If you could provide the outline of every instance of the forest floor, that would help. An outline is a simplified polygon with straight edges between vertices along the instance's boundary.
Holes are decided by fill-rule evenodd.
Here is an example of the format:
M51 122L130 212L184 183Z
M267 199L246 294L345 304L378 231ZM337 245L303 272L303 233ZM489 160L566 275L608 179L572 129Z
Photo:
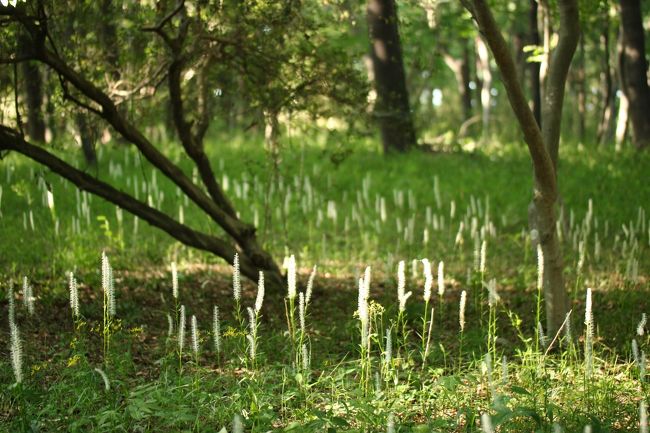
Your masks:
M250 355L248 307L253 307L258 290L249 280L242 281L241 320L233 300L233 268L222 261L184 247L97 199L89 198L33 166L12 157L0 164L0 213L2 317L8 317L10 280L22 347L22 383L15 385L9 326L4 319L0 336L0 431L236 431L240 420L245 431L486 431L484 413L498 431L581 431L589 424L594 432L639 431L644 400L649 392L643 353L649 351L648 325L638 327L643 314L650 313L650 220L644 209L650 201L650 188L644 177L650 167L648 155L616 154L599 150L565 150L559 177L564 204L561 227L568 290L571 294L574 338L545 351L552 336L539 337L536 259L526 225L526 207L530 197L530 164L520 148L434 155L409 154L389 160L357 148L351 153L309 148L292 149L283 160L275 189L268 190L268 164L262 151L250 151L241 159L241 148L220 154L221 180L245 220L259 222L263 242L278 258L294 254L298 262L298 291L304 291L313 265L318 266L302 335L296 306L293 321L286 292L267 292L260 315L254 357ZM175 189L131 155L118 151L101 155L99 176L109 178L198 228L219 234L195 207L179 198ZM371 332L369 354L360 349L358 282L366 266L371 266L370 302ZM100 266L100 252L105 251L112 263L117 311L106 333ZM406 291L414 291L401 315L397 307L397 269L405 260ZM422 257L431 260L434 279L432 300L425 307L423 289ZM79 282L80 318L72 318L67 275L72 270ZM584 328L586 287L593 288L594 338ZM178 313L181 303L187 313L186 343L179 357ZM32 315L23 304L23 276L32 284L35 301ZM214 348L213 307L220 307L221 353ZM468 294L465 330L459 330L459 302L462 290ZM178 264L179 301L172 297L171 261ZM500 301L490 307L486 285L494 278ZM198 352L193 351L190 316L198 318ZM444 261L444 295L438 296L438 261ZM54 192L54 210L45 206L47 184ZM386 330L391 334L391 350L387 349ZM174 329L169 335L168 314Z

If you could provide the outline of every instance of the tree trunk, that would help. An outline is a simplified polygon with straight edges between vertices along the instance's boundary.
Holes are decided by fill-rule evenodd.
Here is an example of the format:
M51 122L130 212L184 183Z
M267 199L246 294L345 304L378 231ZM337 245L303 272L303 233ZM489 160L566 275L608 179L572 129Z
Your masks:
M553 34L550 5L548 4L548 0L538 0L539 7L538 10L538 26L542 31L542 44L543 53L542 60L540 63L540 78L542 97L543 100L544 95L543 95L550 62L551 39Z
M416 136L411 113L406 83L399 32L395 0L368 0L367 11L367 17L371 46L370 50L374 74L374 82L378 99L374 114L379 123L383 147L385 154L394 151L403 152L408 150L416 144Z
M542 123L541 116L541 93L540 70L540 62L529 62L530 80L532 105L532 109L535 118L540 128ZM538 5L536 0L530 0L529 24L530 30L530 45L536 46L540 46L540 37L538 27Z
M601 95L603 103L603 107L597 131L597 142L601 145L608 141L611 137L612 124L614 105L614 92L610 61L610 47L609 38L610 26L608 14L606 12L604 22L604 27L600 36L600 40L603 51L603 68L601 74Z
M84 158L88 166L96 167L97 163L97 155L95 149L95 139L93 131L86 118L86 114L80 111L75 114L75 122L79 136L79 140Z
M512 43L513 49L513 54L514 58L517 68L517 74L521 82L523 82L525 74L527 67L526 58L526 54L524 51L524 47L526 44L526 39L527 35L516 31L516 29L513 29Z
M628 131L629 115L629 100L625 91L626 83L625 85L624 57L625 59L623 40L623 26L621 25L619 29L619 33L617 43L617 52L618 76L621 89L623 89L619 96L619 104L616 123L615 136L615 150L618 151L622 150Z
M100 9L103 18L100 23L100 41L103 47L105 59L107 64L107 69L110 73L112 79L116 81L120 79L119 64L119 47L116 28L115 24L116 20L115 13L112 0L101 0Z
M544 255L544 292L546 311L547 332L551 335L557 331L563 322L568 311L568 296L564 285L562 257L556 229L556 205L558 194L556 171L560 124L565 87L569 67L577 46L580 31L577 0L559 0L559 7L561 24L558 44L553 53L549 66L543 105L543 130L540 129L529 106L517 75L515 62L494 18L486 0L462 0L466 7L474 17L484 38L490 47L500 71L511 106L521 128L533 162L534 176L534 200L540 241Z
M462 122L466 121L472 117L471 91L470 86L469 50L468 41L463 40L463 52L461 58L455 58L445 50L443 50L443 60L447 66L454 74L460 98L462 113Z
M489 133L490 116L491 106L491 94L492 76L490 68L488 47L480 36L476 36L477 71L480 75L481 81L481 89L480 96L482 112L482 136L483 140L487 140Z
M629 118L628 116L629 110L629 102L627 98L624 93L620 93L620 97L615 133L615 151L621 151L626 138Z
M43 82L40 70L36 62L30 61L25 61L20 64L20 70L21 80L24 85L25 97L25 103L27 114L26 132L32 141L45 142L45 123L43 113ZM24 33L19 36L19 51L21 55L29 55L33 50L31 37Z
M621 72L623 76L622 87L629 101L629 113L632 126L634 143L638 150L650 146L650 89L647 76L648 64L645 54L645 43L640 0L621 0L621 21L623 52Z
M580 143L584 143L586 136L586 86L585 79L586 81L585 66L585 58L584 35L582 35L578 46L578 68L576 74L578 117L578 138Z

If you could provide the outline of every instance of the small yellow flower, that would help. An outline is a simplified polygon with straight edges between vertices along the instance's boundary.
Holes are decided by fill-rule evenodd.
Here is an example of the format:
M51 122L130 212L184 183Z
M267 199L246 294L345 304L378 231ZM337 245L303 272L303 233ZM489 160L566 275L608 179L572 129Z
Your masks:
M81 359L80 355L74 355L73 357L69 358L67 363L67 367L73 367L77 365Z

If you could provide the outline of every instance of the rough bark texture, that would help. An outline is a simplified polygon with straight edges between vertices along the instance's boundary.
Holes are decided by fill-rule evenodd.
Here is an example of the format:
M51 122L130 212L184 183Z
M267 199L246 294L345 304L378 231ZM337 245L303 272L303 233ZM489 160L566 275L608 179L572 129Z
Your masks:
M416 136L411 113L403 63L395 0L368 0L367 11L367 17L371 46L370 50L374 73L374 83L378 98L374 113L379 124L384 151L389 152L394 151L403 152L416 145Z
M629 102L629 112L635 145L639 150L650 146L650 89L647 76L648 64L645 54L645 43L640 0L620 0L623 53L622 64L623 88Z
M523 133L532 159L535 179L534 200L540 241L544 255L544 292L546 311L547 332L553 334L563 322L569 306L567 293L565 289L562 268L563 261L556 230L556 203L558 195L555 160L551 151L557 147L564 91L569 66L577 45L579 34L577 0L560 0L559 5L561 20L560 39L551 59L544 101L543 120L544 132L540 129L528 104L517 75L516 66L507 44L496 23L486 0L462 0L474 17L484 38L490 47L501 74L511 106ZM553 108L560 113L550 113Z

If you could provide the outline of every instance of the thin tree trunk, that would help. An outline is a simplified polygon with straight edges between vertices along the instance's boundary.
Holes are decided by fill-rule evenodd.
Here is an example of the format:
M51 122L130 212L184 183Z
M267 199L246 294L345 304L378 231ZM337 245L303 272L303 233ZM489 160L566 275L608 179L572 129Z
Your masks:
M582 35L579 42L578 49L578 66L576 74L577 83L577 89L578 121L578 138L580 143L584 143L586 136L586 84L585 82L586 78L585 69L585 58L584 35Z
M546 80L550 63L551 37L552 38L553 31L551 23L551 16L550 5L548 4L548 0L538 0L539 7L538 10L538 22L539 20L538 28L541 28L542 32L542 43L543 53L542 60L540 64L540 78L542 98L543 100Z
M611 137L612 123L614 107L614 92L610 61L610 45L609 40L610 24L608 14L605 14L604 23L604 27L599 39L601 43L603 52L603 67L601 73L601 95L603 103L603 107L597 131L597 142L601 145L608 141Z
M529 106L517 76L516 67L508 46L491 12L486 0L462 0L466 7L473 15L483 36L489 45L499 68L510 103L524 135L533 163L535 178L534 200L540 241L544 256L544 290L546 310L547 331L551 334L555 333L564 320L569 307L568 296L564 285L562 257L556 229L556 203L558 196L556 169L562 107L568 70L578 42L580 32L577 0L559 0L560 22L561 20L558 44L553 53L549 66L545 93L543 103L543 130L540 129Z
M477 36L475 40L476 42L477 64L477 71L480 75L481 79L481 89L480 96L482 111L482 133L483 141L487 139L489 135L490 117L492 97L491 95L492 75L490 68L488 47L481 37Z
M117 38L117 32L115 24L116 20L113 4L113 0L101 0L100 9L103 18L100 23L100 28L101 30L99 36L104 52L105 59L112 79L115 80L120 80L119 63L119 46Z
M87 114L80 111L75 114L75 122L79 136L79 140L81 145L83 155L86 162L89 166L95 167L97 164L97 155L95 149L95 139L92 127L88 123L86 118Z
M461 104L462 112L462 123L472 117L471 92L469 81L470 81L469 56L469 49L467 41L463 41L463 52L461 58L455 58L445 50L443 50L443 59L448 68L454 73Z
M647 76L648 64L645 54L645 43L640 0L621 0L621 22L623 51L622 64L622 71L624 78L622 86L629 102L629 111L633 132L634 143L638 150L650 146L650 89Z
M541 115L541 92L540 69L540 62L529 62L530 79L532 106L532 110L537 123L541 127L542 122ZM540 46L540 37L538 27L538 5L537 0L530 0L529 24L530 30L530 44L534 46Z
M513 28L513 35L512 39L513 53L514 58L517 68L517 74L522 84L524 79L527 67L526 60L526 56L524 51L524 47L526 44L525 40L527 35L515 31L517 30Z
M629 112L629 102L627 98L623 92L621 92L620 97L615 133L615 151L621 151L626 138L629 118L628 114Z
M615 149L617 152L622 150L627 134L629 119L629 100L625 91L626 86L625 82L626 78L624 63L623 26L621 25L619 29L619 33L617 43L617 52L618 74L620 86L623 90L619 95L619 104L616 123L615 136Z
M32 141L45 142L45 123L43 113L43 82L40 70L36 62L30 61L25 61L20 64L20 71L21 81L24 86L25 98L25 103L27 114L26 132ZM26 33L22 33L19 38L19 49L20 55L28 55L34 50L30 36Z
M374 114L379 123L384 152L388 153L394 151L403 152L416 145L416 136L411 113L404 69L395 0L368 0L367 11L367 18L371 44L371 56L374 73L374 82L378 98Z

